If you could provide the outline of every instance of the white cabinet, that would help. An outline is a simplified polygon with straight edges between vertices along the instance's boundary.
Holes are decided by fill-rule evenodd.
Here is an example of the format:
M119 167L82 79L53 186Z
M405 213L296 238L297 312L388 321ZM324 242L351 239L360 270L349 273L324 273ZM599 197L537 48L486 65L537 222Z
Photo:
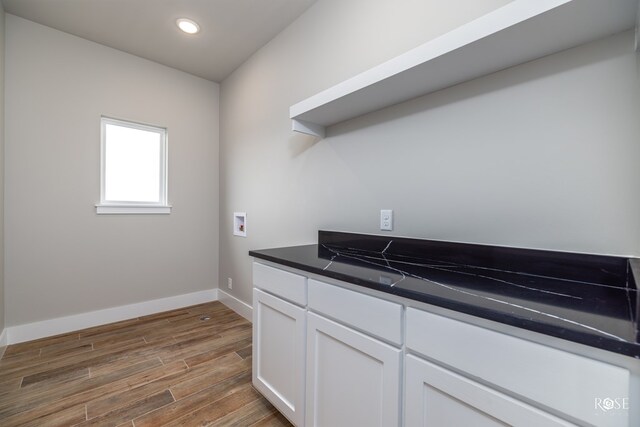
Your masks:
M402 305L322 282L260 263L254 263L253 340L253 385L296 426L370 426L391 427L400 425L401 415L402 318L403 314Z
M540 408L582 425L596 425L602 427L622 427L631 425L628 410L604 411L595 405L597 399L621 397L630 399L631 379L629 370L606 363L480 327L425 311L409 308L406 312L406 347L410 351L442 365L463 373L466 377L479 379L493 389L505 390L519 401L531 402ZM515 425L531 425L523 422Z
M268 294L258 289L254 289L253 312L253 385L284 415L293 423L299 426L303 425L304 415L305 329L305 310L281 299Z
M601 427L624 427L639 425L640 411L634 405L640 395L640 370L636 361L613 364L472 324L473 318L459 320L401 304L381 293L380 298L335 284L331 284L255 262L254 268L253 345L253 385L295 425L312 427L371 426L389 427L398 426L550 426L595 425ZM598 403L629 402L618 411Z
M445 426L452 427L467 427L530 426L543 427L574 426L572 424L453 372L411 355L407 355L405 362L406 366L405 387L406 392L405 403L405 424L412 427L416 426L433 427Z
M330 427L373 426L388 427L398 426L400 421L400 383L401 351L378 340L320 316L310 313L307 317L307 353L306 426Z

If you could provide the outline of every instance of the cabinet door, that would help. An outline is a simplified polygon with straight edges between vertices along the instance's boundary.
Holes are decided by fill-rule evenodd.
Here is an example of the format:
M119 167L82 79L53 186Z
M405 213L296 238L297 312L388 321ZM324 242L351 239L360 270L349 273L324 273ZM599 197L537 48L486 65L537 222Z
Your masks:
M442 426L461 427L534 426L538 427L553 426L574 426L574 425L455 373L409 354L406 358L405 397L405 418L407 427L421 426L430 427L438 427Z
M400 383L401 351L373 338L317 315L309 313L307 317L307 361L306 426L342 427L367 426L393 427L399 425L400 415Z
M305 310L254 288L253 321L253 385L284 415L295 425L302 426L304 422L305 340Z
M516 337L425 311L409 308L406 311L406 345L409 350L441 365L449 366L453 370L471 378L480 378L492 388L502 390L522 401L531 402L538 407L547 408L560 416L585 425L596 425L600 427L640 426L629 421L633 414L631 410L603 410L595 405L596 398L630 397L632 386L630 370Z

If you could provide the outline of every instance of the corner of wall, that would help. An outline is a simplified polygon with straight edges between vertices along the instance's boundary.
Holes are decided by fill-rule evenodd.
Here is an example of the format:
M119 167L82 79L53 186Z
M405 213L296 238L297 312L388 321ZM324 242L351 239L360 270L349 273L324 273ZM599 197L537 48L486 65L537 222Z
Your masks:
M253 320L253 307L230 294L227 293L220 289L218 289L217 297L220 302L235 312L243 317L250 322L254 321Z
M640 52L640 2L638 5L638 10L636 14L636 52Z
M1 333L0 334L0 360L1 360L4 354L8 344L8 336L6 328L3 328Z
M0 1L0 332L0 359L2 358L7 344L7 335L5 327L5 308L4 285L4 131L5 127L4 118L4 83L5 29L5 12L2 4Z

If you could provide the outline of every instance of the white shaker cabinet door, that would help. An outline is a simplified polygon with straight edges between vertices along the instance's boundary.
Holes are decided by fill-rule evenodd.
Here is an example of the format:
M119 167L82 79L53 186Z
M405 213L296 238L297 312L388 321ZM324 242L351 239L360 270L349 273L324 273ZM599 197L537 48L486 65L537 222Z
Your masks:
M570 423L441 367L409 354L406 358L405 391L405 420L406 427L422 426L427 427L464 427L533 426L538 427L555 426L575 426Z
M305 336L305 310L257 289L254 289L253 334L253 385L284 415L296 426L304 426Z
M378 427L391 427L398 426L400 421L400 385L401 351L380 341L310 312L307 317L307 358L306 425L321 427L352 427L357 426Z

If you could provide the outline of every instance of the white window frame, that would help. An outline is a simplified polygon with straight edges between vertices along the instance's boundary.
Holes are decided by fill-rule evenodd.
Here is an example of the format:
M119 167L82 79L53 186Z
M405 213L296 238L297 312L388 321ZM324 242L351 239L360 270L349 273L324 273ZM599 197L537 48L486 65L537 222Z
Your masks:
M100 182L100 201L96 206L96 210L97 214L169 214L172 206L168 204L168 173L167 169L168 157L168 140L166 128L154 126L102 116L101 119ZM160 159L160 202L155 202L117 201L105 200L106 142L106 124L115 125L135 129L159 133L161 136Z

